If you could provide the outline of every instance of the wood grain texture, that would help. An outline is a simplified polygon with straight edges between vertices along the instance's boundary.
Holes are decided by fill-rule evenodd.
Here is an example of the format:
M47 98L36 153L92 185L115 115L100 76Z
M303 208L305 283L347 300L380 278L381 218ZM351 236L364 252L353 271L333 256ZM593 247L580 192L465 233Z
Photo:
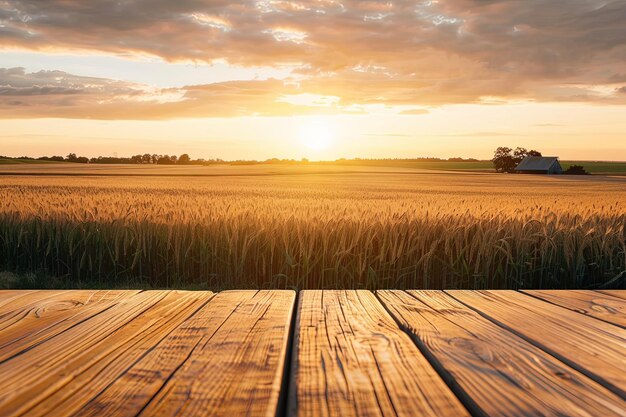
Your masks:
M453 290L447 292L457 299L504 327L514 332L578 370L591 377L622 397L626 397L626 330L618 327L549 303L515 291L479 291Z
M5 362L0 365L0 374L5 377L0 382L0 409L3 415L36 415L32 408L36 406L46 408L52 399L64 399L78 388L82 389L89 379L83 380L79 386L74 382L105 358L123 355L128 358L126 348L139 340L148 340L141 348L143 353L161 339L154 339L155 331L168 322L168 315L176 314L182 299L176 292L156 291L146 291L127 299L88 320L68 329L59 335ZM44 415L50 415L54 412L64 415L55 404ZM110 372L110 361L105 361L105 369ZM99 376L96 383L107 382ZM58 393L69 386L65 395Z
M493 291L382 291L375 295L367 291L305 291L300 294L293 344L288 344L296 294L291 291L228 291L220 293L179 291L8 291L0 291L0 417L123 416L292 415L353 416L415 415L428 416L468 416L464 403L474 415L626 416L624 394L626 330L620 326L624 303L618 295L597 291L529 294ZM291 371L288 379L286 362L291 352Z
M0 290L0 315L1 315L7 312L7 305L10 310L20 302L16 301L20 298L27 296L33 293L38 292L37 290Z
M141 363L120 383L131 383L133 395L141 392L142 384L148 384L148 394L158 391L141 412L140 416L210 416L214 415L237 416L274 416L277 412L284 374L290 327L295 300L295 291L227 291L218 294L207 306L196 321L191 321L174 337L192 338L192 349L178 344L163 347L160 352L165 355L166 369L174 372L165 381L159 374L161 365L160 356L152 356ZM97 409L106 410L105 415L129 415L127 411L116 406L112 407L115 414L108 414L110 401L130 401L130 415L149 398L138 398L118 397L126 391L123 385L114 388L96 401L96 407L87 410L86 415L99 415ZM182 360L181 366L173 367ZM214 314L220 316L213 319Z
M398 326L370 291L326 291L301 291L300 296L293 353L288 411L289 415L312 416L464 416L469 414L411 340Z
M108 386L114 383L129 368L154 348L161 341L208 301L212 295L210 292L164 291L162 298L138 316L128 321L103 341L95 345L68 364L71 378L65 381L53 393L38 401L36 405L27 412L27 416L60 416L73 415Z
M626 290L598 290L597 292L601 293L615 297L625 300L626 300Z
M8 314L0 316L0 362L35 346L73 326L98 314L127 298L136 294L140 291L103 291L85 290L83 291L60 291L26 304Z
M525 290L524 293L534 296L560 306L622 327L626 327L626 301L615 297L594 291L578 290Z
M626 409L626 403L616 395L594 381L564 364L549 354L490 321L441 291L378 291L377 295L402 326L413 336L414 340L440 364L439 368L461 397L477 415L500 416L600 416L623 416Z
M137 415L160 390L163 386L172 376L190 357L193 351L200 345L206 343L233 313L237 306L253 297L256 291L219 294L211 302L205 305L162 340L148 352L133 363L119 375L115 381L87 402L77 412L73 416L120 416Z
M58 291L54 290L40 290L38 291L34 290L32 291L18 291L12 297L9 293L4 297L0 299L0 319L8 319L12 317L25 309L28 309L45 299L70 292L67 290Z
M98 315L91 320L69 329L62 334L0 364L0 375L4 376L0 381L0 410L3 416L10 416L23 414L47 395L51 394L64 383L63 372L68 369L73 373L82 370L70 368L73 359L103 340L129 320L140 314L165 295L154 293L141 293L109 310L107 314Z

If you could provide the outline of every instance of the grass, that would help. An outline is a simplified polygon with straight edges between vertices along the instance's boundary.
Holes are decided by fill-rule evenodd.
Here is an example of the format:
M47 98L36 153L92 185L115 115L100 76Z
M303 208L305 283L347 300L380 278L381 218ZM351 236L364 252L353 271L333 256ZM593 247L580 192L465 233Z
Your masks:
M626 281L625 207L626 183L618 178L590 177L585 178L518 176L477 173L433 174L376 171L296 175L188 177L4 177L0 189L0 270L16 274L17 286L44 287L48 276L53 287L95 287L258 288L591 288L601 286L623 286ZM20 285L20 277L32 277Z

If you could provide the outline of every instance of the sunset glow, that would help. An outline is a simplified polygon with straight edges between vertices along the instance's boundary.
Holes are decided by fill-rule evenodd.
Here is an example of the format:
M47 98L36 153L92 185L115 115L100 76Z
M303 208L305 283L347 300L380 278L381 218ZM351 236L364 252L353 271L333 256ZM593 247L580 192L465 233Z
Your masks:
M5 0L0 17L0 140L6 155L17 156L30 148L35 154L76 152L92 156L114 151L128 156L134 152L192 152L196 157L251 158L300 158L458 156L489 158L496 145L534 147L572 159L626 160L626 69L623 58L626 52L625 7L623 2L571 1L565 10L560 2L374 1L311 1L179 2L123 2L112 8L107 2L87 2L81 6L65 1L32 2ZM309 117L315 122L300 122Z
M298 135L302 143L308 150L316 152L326 150L333 145L333 142L335 138L332 129L332 121L319 118L316 118L304 121L299 127Z

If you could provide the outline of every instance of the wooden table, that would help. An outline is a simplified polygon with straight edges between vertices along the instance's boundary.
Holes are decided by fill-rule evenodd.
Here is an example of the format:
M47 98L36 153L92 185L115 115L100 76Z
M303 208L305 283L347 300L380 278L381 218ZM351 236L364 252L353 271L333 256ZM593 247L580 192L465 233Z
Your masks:
M179 416L238 415L359 416L626 416L626 291L362 291L227 291L218 293L182 291L68 291L4 291L0 292L0 416Z

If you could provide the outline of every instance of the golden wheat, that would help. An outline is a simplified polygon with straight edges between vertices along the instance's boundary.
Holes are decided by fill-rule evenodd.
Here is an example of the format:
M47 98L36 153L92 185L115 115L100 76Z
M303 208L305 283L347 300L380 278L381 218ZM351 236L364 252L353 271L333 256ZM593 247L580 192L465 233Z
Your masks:
M0 269L65 277L65 284L75 286L97 285L206 286L213 288L286 287L311 288L408 288L452 288L586 287L623 281L626 268L625 222L626 181L619 179L576 179L478 174L377 173L186 178L108 177L5 177L0 180Z

